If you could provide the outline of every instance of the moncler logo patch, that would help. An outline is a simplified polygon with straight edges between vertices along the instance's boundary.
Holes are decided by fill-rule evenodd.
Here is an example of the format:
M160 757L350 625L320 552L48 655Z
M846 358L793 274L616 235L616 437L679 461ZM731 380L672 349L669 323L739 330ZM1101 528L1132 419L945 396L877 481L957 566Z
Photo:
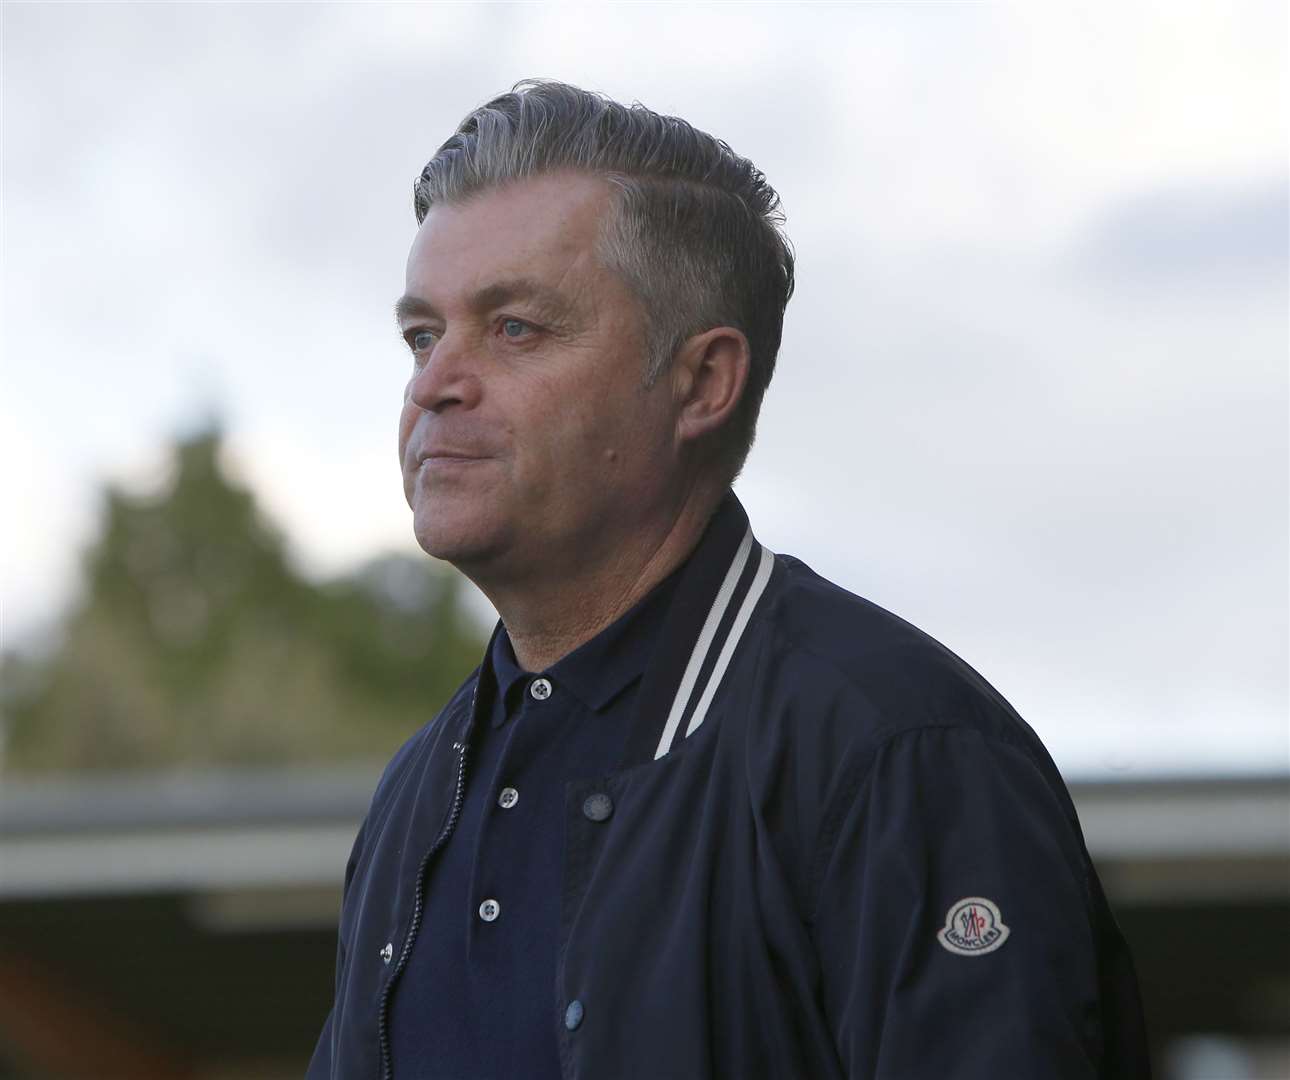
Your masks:
M999 908L990 900L979 897L967 897L954 903L947 913L944 927L936 936L944 948L953 953L966 956L977 956L997 950L1008 938L1011 929L1003 923Z

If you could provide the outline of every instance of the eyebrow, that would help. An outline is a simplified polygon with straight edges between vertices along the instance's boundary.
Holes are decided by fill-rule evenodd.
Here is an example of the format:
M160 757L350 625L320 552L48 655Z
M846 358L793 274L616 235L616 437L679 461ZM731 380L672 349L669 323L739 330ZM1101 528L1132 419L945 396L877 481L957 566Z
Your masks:
M564 317L573 307L568 297L560 291L529 278L515 278L494 283L479 289L467 299L467 304L474 311L486 310L522 299L536 303L544 312L553 317ZM440 314L433 304L421 297L409 294L400 298L394 305L394 319L400 327L408 320L414 317L440 318Z

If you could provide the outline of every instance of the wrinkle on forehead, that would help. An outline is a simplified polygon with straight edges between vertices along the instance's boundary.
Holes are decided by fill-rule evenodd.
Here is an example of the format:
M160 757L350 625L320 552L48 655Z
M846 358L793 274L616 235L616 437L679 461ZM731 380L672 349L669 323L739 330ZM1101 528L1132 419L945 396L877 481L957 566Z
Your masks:
M476 193L468 198L431 206L414 241L407 262L407 293L433 307L432 285L446 284L459 296L480 297L510 280L529 279L567 299L570 316L598 321L611 313L617 296L638 323L644 311L632 287L603 262L600 239L614 193L604 178L580 174L547 174Z

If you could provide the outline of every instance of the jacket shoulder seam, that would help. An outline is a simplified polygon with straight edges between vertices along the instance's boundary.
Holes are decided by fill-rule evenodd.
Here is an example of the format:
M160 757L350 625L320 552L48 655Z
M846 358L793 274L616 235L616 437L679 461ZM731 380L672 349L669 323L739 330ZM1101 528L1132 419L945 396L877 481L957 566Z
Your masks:
M873 767L879 752L891 743L905 736L920 735L932 730L957 730L971 733L986 743L1004 748L1023 758L1040 779L1046 790L1052 791L1048 781L1026 747L1004 735L983 731L977 726L954 720L939 720L920 723L882 732L865 747L851 768L848 780L841 786L825 816L812 864L807 923L812 925L817 919L823 881L832 862L845 818L859 793L871 777ZM1087 856L1079 869L1087 891L1089 870ZM1063 819L1069 821L1060 800L1056 800Z

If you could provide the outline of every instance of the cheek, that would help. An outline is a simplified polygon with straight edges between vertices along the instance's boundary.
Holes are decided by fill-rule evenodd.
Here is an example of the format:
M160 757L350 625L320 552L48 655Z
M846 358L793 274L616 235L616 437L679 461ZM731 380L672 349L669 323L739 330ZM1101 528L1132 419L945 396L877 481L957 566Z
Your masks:
M400 460L401 462L418 416L421 410L410 403L405 399L400 415L398 427L398 444Z
M572 451L582 457L587 465L593 467L611 455L618 455L629 436L630 418L617 407L619 403L601 396L592 395L566 412L566 430Z
M613 434L600 412L584 401L567 400L561 408L533 419L531 424L523 425L527 437L516 439L515 444L519 450L517 483L535 499L545 501L560 493L567 495L596 485L604 475L606 456L612 446Z
M612 483L651 460L653 448L642 424L643 417L635 410L614 411L608 408L609 402L604 402L606 407L580 417L572 450L576 457L576 467L599 483Z

